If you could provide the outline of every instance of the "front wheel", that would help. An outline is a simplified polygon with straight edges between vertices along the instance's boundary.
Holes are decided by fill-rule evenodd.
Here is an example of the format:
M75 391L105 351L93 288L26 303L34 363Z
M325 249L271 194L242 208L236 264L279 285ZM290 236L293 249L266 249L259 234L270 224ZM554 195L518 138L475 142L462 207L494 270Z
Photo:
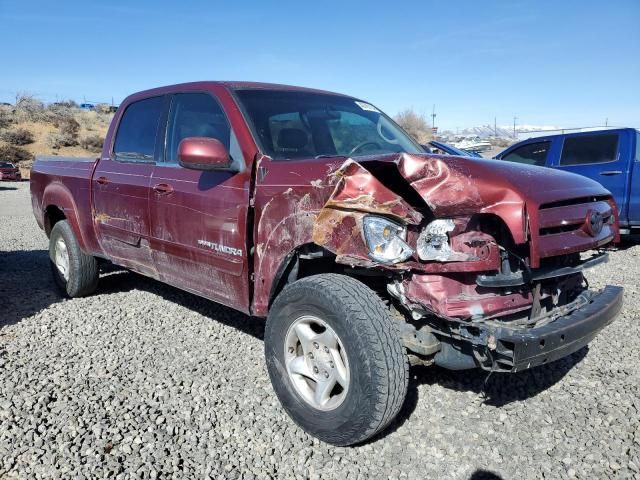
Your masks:
M50 235L49 255L54 281L63 294L71 298L86 296L94 292L97 286L99 275L98 263L95 257L85 254L80 247L67 220L61 220L54 225Z
M270 378L277 396L292 419L310 434L328 443L339 445L349 445L364 441L383 429L395 418L405 399L408 382L408 361L396 326L384 304L371 289L355 279L343 275L322 274L297 281L286 287L276 299L269 313L265 331L265 355Z

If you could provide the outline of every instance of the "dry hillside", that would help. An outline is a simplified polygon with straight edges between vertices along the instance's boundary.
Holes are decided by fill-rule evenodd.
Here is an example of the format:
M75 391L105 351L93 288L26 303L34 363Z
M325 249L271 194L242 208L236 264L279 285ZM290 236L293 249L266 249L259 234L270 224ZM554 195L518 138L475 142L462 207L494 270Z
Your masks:
M16 105L0 105L0 161L9 161L19 165L24 179L28 178L31 165L35 155L94 156L99 152L112 116L104 106L97 106L95 111L82 110L73 102L69 101L46 105L31 96L25 95L18 98Z

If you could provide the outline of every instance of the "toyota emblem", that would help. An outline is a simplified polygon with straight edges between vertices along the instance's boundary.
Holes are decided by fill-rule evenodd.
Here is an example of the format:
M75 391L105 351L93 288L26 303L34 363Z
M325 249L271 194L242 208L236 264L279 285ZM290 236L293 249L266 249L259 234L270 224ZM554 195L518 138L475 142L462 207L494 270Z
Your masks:
M586 223L588 233L592 236L598 235L602 230L604 223L604 217L600 212L596 211L590 211L587 216Z

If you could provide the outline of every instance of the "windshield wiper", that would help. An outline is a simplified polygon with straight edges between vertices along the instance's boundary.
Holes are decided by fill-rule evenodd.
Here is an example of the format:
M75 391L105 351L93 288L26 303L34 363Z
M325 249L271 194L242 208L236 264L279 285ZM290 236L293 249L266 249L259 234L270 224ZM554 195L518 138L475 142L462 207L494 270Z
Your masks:
M314 157L315 159L326 158L348 158L348 156L347 155L333 154L319 154Z

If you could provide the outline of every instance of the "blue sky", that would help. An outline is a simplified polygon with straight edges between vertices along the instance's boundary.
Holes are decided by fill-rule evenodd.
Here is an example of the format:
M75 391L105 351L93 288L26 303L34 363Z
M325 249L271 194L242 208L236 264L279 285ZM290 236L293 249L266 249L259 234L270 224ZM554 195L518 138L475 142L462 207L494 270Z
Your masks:
M550 125L569 127L602 124L607 117L610 124L640 127L640 0L572 1L409 1L399 2L297 1L293 2L237 1L62 1L0 0L0 101L11 101L17 92L30 92L46 101L67 98L118 102L134 91L166 84L205 79L255 80L310 86L351 94L366 99L391 114L410 107L428 116L435 102L438 126L449 128L490 124L509 125L517 115L519 124Z

